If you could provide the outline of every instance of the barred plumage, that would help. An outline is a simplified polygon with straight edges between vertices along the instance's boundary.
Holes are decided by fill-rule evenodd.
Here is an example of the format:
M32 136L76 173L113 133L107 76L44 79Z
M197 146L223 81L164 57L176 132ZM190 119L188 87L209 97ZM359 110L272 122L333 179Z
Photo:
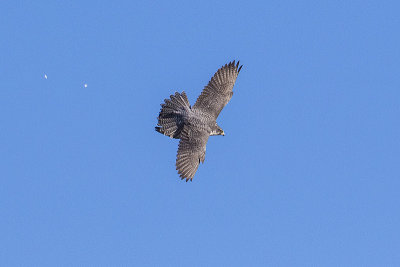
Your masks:
M232 90L241 67L238 62L233 61L219 69L204 88L193 107L191 107L185 92L179 93L177 92L168 99L165 99L158 117L158 127L154 127L157 131L172 138L180 139L177 155L176 168L181 179L192 180L198 168L200 162L204 163L207 142L210 135L224 135L224 131L217 125L216 120L222 109L230 100L233 94Z

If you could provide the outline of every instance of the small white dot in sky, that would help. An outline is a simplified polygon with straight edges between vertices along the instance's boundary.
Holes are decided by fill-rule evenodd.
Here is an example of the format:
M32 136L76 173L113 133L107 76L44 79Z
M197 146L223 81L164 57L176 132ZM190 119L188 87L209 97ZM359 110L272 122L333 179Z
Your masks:
M85 82L84 87L87 88L87 84Z
M45 73L44 78L47 79L47 75Z

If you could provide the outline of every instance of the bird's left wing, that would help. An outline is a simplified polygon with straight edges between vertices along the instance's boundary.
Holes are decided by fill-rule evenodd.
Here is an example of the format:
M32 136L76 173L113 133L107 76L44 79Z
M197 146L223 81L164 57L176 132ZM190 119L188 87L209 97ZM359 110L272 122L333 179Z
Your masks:
M180 175L181 179L192 180L198 168L200 161L203 163L205 159L206 147L207 142L209 137L209 133L205 131L185 125L181 133L181 139L179 143L176 162L176 168Z
M215 119L217 118L221 111L224 107L230 100L233 94L232 90L235 83L237 77L242 67L243 66L239 66L239 60L236 65L234 61L220 68L214 75L209 82L205 87L196 102L193 106L193 109L198 109L210 115Z

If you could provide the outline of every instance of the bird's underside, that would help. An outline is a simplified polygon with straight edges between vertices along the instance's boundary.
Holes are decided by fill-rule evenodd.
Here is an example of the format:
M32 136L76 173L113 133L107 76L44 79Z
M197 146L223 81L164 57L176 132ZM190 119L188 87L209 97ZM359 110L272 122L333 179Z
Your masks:
M210 135L224 135L223 130L217 125L216 120L222 109L230 100L233 94L232 90L239 72L243 66L239 66L239 60L236 65L234 61L220 68L214 75L205 87L193 107L191 107L185 92L179 93L177 92L164 102L158 117L158 126L154 128L159 132L172 138L180 139L177 155L176 164L176 168L181 179L192 180L198 168L200 162L204 163L207 142Z

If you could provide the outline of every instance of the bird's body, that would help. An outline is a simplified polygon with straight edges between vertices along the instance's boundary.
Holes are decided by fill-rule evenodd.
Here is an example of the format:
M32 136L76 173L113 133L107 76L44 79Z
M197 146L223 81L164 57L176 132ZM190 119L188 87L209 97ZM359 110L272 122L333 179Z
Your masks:
M191 108L185 92L180 93L176 92L175 95L171 95L169 99L165 99L165 103L161 104L162 108L158 117L158 124L157 131L172 138L180 139L177 156L176 167L182 179L192 180L196 172L200 162L204 162L207 142L210 135L224 135L224 131L220 128L216 122L217 117L223 108L229 101L233 94L232 90L238 74L242 66L239 67L239 61L235 66L235 60L219 69L204 89L194 105Z
M216 124L216 120L214 119L208 114L200 110L190 108L190 109L186 110L182 110L179 114L181 118L182 125L190 126L193 130L202 131L209 133L209 135L219 135L218 127ZM168 135L162 128L156 127L157 131L163 134ZM173 133L177 135L170 135L171 138L180 139L180 134L176 134L177 131Z

